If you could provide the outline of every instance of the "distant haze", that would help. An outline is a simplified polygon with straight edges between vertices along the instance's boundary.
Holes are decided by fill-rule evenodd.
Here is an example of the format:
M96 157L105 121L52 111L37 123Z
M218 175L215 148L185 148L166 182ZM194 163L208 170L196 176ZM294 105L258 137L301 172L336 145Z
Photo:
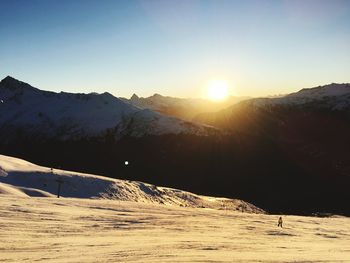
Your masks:
M46 90L78 92L109 92L118 97L129 97L134 93L145 98L155 93L178 97L204 97L209 82L214 79L227 81L230 95L254 97L288 93L305 88L334 82L341 83L350 82L350 1L343 0L247 1L157 1L94 1L86 0L64 1L33 1L5 0L0 2L0 80L8 75L25 80L35 86Z

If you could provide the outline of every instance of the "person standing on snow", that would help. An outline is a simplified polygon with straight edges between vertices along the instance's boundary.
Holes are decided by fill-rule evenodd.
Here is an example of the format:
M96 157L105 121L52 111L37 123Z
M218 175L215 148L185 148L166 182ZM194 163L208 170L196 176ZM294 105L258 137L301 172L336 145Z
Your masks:
M284 228L283 227L282 225L283 223L282 217L279 217L278 222L278 227Z

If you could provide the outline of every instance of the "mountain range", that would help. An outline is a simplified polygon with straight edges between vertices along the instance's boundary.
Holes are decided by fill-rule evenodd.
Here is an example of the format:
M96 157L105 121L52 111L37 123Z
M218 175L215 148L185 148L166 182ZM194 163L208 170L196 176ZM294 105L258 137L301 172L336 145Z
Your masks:
M128 135L136 137L147 135L153 135L187 133L201 135L206 135L216 130L214 129L192 123L168 116L163 115L147 109L140 109L113 96L107 92L102 94L92 93L88 94L58 93L43 91L35 88L26 83L17 80L11 77L7 77L0 82L1 113L0 118L1 133L6 135L7 140L12 138L18 140L18 134L28 136L28 135L47 139L52 138L65 140L103 136L107 134L112 134L116 137L119 137Z
M241 101L249 99L249 97L238 97L230 96L222 101L213 101L206 99L180 98L176 98L167 96L163 96L159 94L155 94L152 96L144 98L143 97L139 97L134 93L130 99L120 98L124 101L142 109L149 109L164 114L171 116L177 117L185 120L192 121L198 114L202 113L218 111L226 108Z
M211 112L211 106L200 110L188 110L191 114L183 114L190 100L165 97L158 95L147 98L139 98L135 95L129 100L115 97L108 93L94 94L55 93L40 90L8 76L0 82L0 153L19 157L51 167L103 175L115 178L142 181L158 185L182 189L200 194L242 199L253 203L269 212L303 214L326 212L350 215L350 210L345 201L350 199L350 98L350 84L333 84L307 89L280 97L246 99L220 110Z

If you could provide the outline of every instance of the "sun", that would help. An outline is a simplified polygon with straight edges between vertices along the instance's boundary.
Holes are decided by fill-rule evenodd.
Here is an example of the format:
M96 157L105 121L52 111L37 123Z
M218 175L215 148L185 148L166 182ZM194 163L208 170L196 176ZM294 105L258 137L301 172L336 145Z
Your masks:
M209 83L207 91L207 95L209 99L217 101L225 99L228 95L228 86L226 82L222 80L214 80Z

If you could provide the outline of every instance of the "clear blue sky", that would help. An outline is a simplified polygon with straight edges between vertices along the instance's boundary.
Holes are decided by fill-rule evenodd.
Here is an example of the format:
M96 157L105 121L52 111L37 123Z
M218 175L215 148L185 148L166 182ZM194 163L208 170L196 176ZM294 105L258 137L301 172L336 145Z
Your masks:
M10 75L45 90L78 92L107 91L118 96L131 96L134 92L142 96L148 96L156 92L166 95L185 97L200 97L210 79L222 79L228 81L232 94L255 96L285 93L308 87L334 82L350 82L350 1L331 0L255 1L214 0L208 1L174 0L144 1L94 0L0 0L0 78Z

